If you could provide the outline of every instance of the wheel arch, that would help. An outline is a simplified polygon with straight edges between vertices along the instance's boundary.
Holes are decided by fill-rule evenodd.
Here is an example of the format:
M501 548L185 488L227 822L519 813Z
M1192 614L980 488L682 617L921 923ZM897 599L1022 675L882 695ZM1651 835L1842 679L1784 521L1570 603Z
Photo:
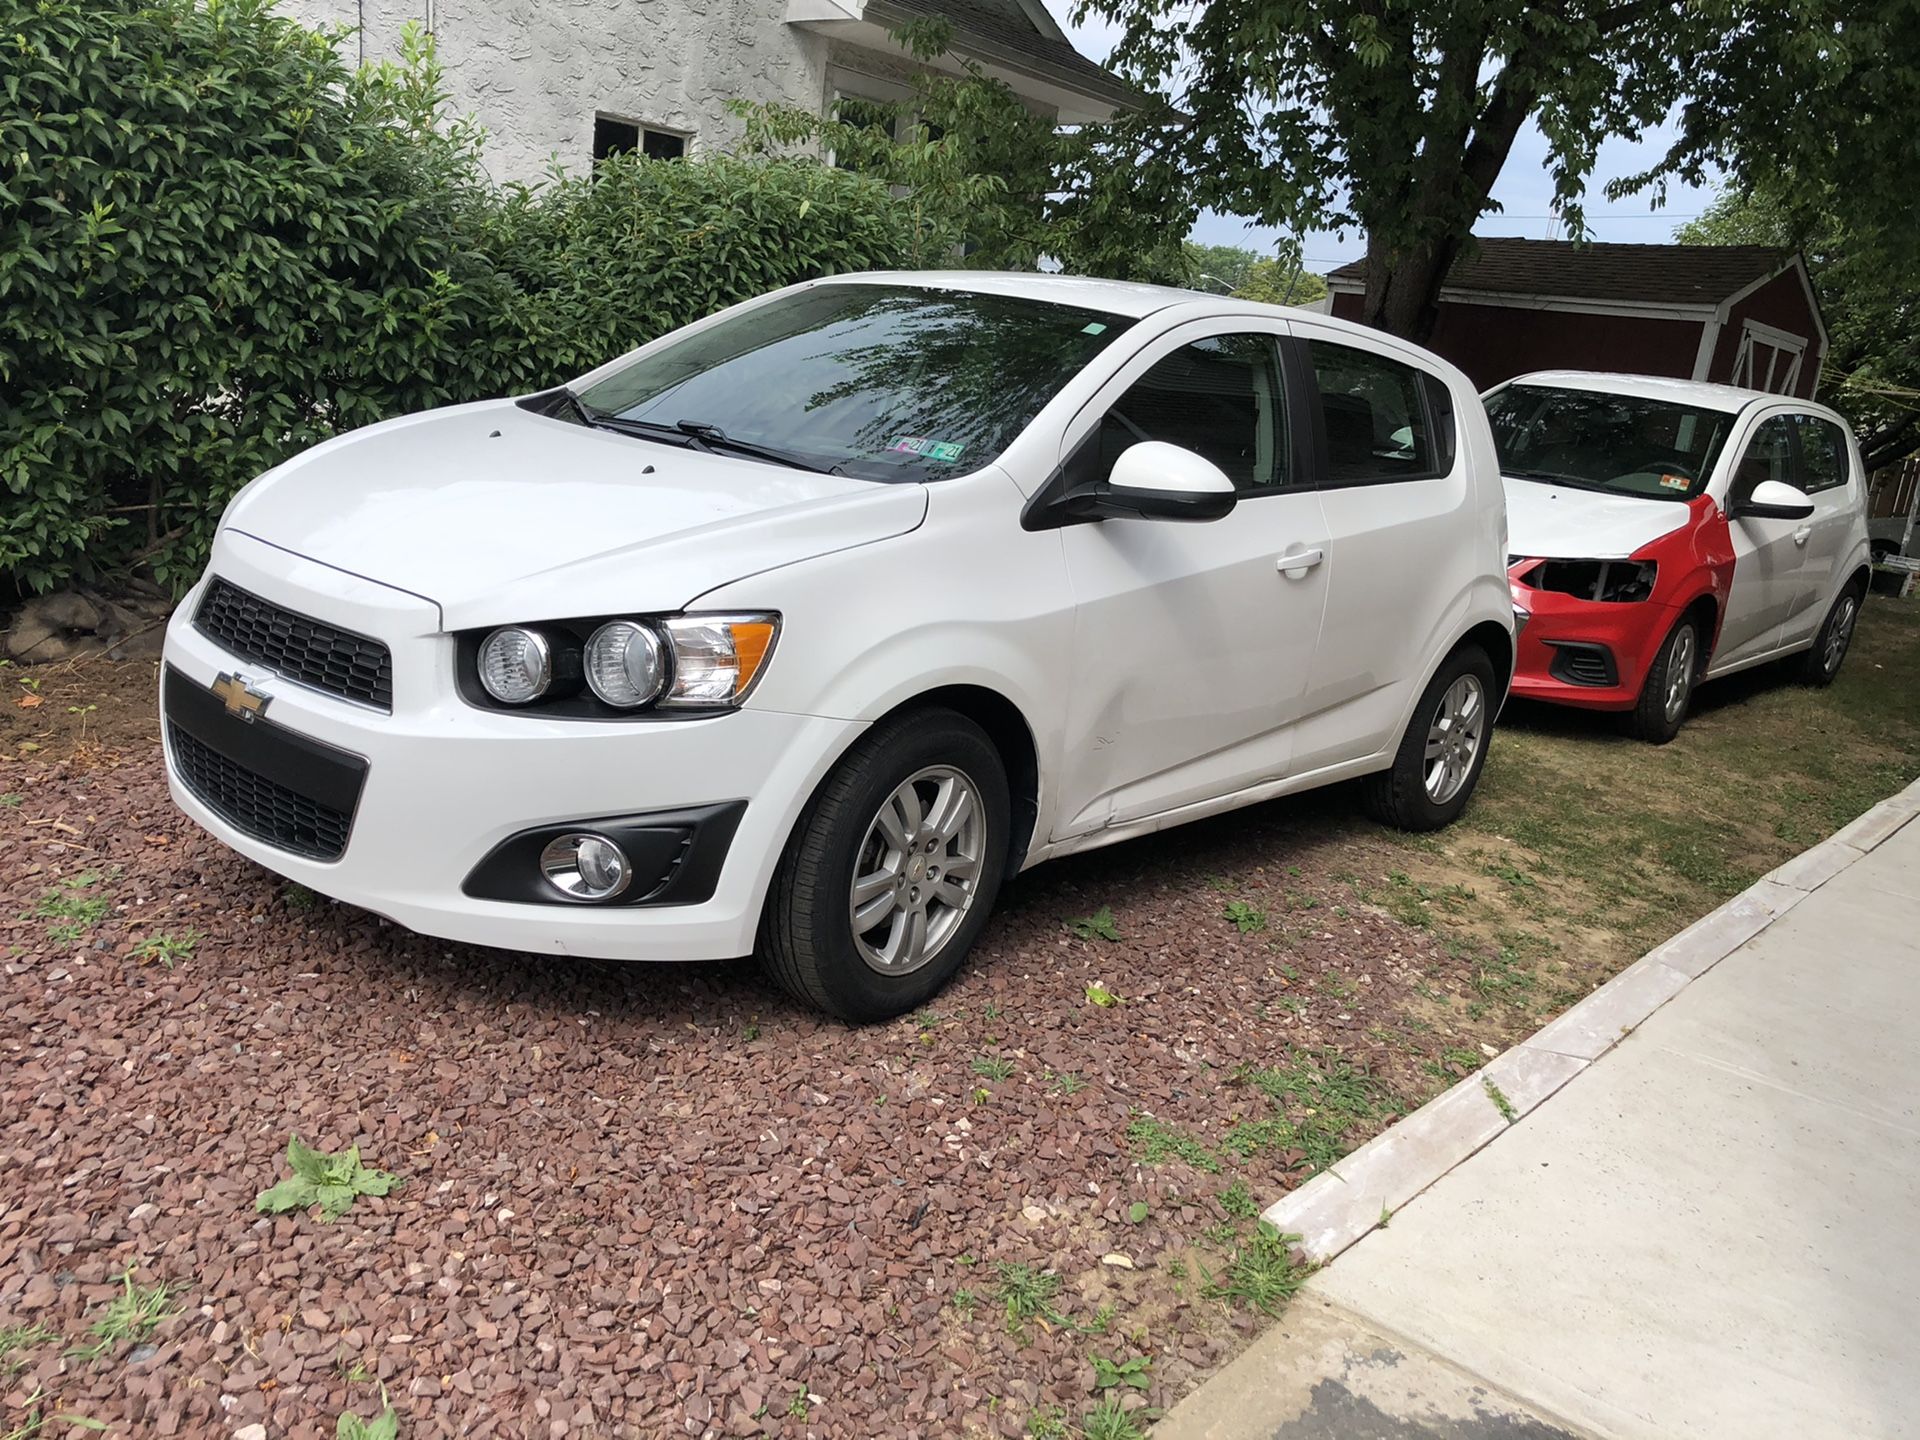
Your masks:
M1449 656L1468 645L1475 645L1486 653L1493 665L1499 692L1493 709L1495 713L1503 706L1511 687L1515 660L1515 638L1507 628L1492 620L1483 620L1466 631L1447 652Z

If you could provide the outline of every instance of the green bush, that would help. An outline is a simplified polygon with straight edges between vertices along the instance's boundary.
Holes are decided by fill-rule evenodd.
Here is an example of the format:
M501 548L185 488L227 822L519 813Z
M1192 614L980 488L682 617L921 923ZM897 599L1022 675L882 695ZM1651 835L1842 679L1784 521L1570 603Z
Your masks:
M0 579L29 592L144 565L177 587L197 573L224 501L252 476L332 434L399 413L550 384L725 304L810 275L899 263L909 227L885 187L814 163L618 161L596 175L500 192L485 182L472 129L447 122L432 55L416 42L404 65L348 70L330 41L274 14L269 0L0 0Z

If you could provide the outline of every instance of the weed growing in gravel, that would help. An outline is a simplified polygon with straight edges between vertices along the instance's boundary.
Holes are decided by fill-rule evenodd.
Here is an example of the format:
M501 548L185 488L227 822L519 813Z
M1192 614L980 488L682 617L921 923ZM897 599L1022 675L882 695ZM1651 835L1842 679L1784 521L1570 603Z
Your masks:
M12 1375L24 1368L27 1362L24 1353L57 1338L57 1333L42 1323L36 1322L31 1324L5 1326L0 1328L0 1375Z
M1150 1213L1150 1205L1144 1201L1134 1201L1129 1207L1129 1219L1132 1224L1137 1225L1144 1223Z
M290 1138L286 1159L294 1174L256 1196L256 1209L263 1213L280 1214L320 1204L322 1221L330 1222L341 1217L360 1195L386 1196L401 1182L395 1174L362 1166L357 1145L336 1156L305 1147L296 1135Z
M307 912L313 910L318 902L318 897L314 891L296 882L288 882L284 891L284 899L289 908L299 912Z
M163 934L150 937L137 945L132 953L139 960L157 960L170 971L179 961L190 957L203 936L196 930L189 930L177 936Z
M1063 1096L1071 1097L1086 1088L1087 1082L1073 1072L1063 1072L1057 1073L1049 1072L1048 1076L1052 1090Z
M1085 991L1086 998L1090 1003L1102 1008L1110 1008L1122 1003L1119 995L1108 988L1102 982L1096 981L1087 985Z
M1013 1075L1015 1067L1011 1061L1001 1056L983 1055L972 1058L971 1067L974 1074L995 1082L1005 1081Z
M1257 1223L1253 1236L1236 1248L1221 1277L1206 1273L1202 1293L1205 1297L1248 1306L1269 1315L1277 1315L1305 1280L1309 1270L1294 1260L1291 1248L1301 1237L1283 1234L1276 1226L1264 1220Z
M1336 1054L1321 1054L1318 1065L1295 1056L1284 1066L1236 1068L1229 1083L1249 1084L1263 1092L1281 1114L1235 1125L1222 1140L1231 1153L1246 1157L1272 1148L1299 1148L1314 1171L1326 1168L1348 1151L1347 1135L1357 1126L1388 1118L1394 1109L1391 1097L1375 1079L1355 1069Z
M342 1412L336 1423L335 1440L397 1440L399 1433L399 1417L393 1409L383 1385L381 1394L382 1410L377 1416L367 1419L351 1412Z
M1483 1078L1483 1086L1487 1095L1508 1125L1514 1123L1518 1117L1516 1109L1511 1102L1491 1079Z
M969 1287L960 1287L955 1290L951 1302L954 1309L965 1318L972 1319L978 1304L978 1295Z
M0 794L0 808L19 808L23 802L23 794L10 792L5 794Z
M1037 1319L1055 1324L1066 1323L1051 1302L1062 1286L1058 1276L1021 1262L999 1262L998 1267L998 1283L993 1299L1004 1311L1008 1333L1018 1337L1028 1320Z
M1236 1179L1219 1195L1220 1204L1229 1216L1238 1219L1249 1219L1258 1213L1259 1207L1244 1179Z
M24 1402L25 1419L20 1425L1 1436L0 1440L35 1440L49 1421L94 1431L107 1431L110 1427L103 1421L70 1413L61 1413L48 1417L39 1406L46 1392L37 1388Z
M1243 901L1228 901L1224 908L1224 917L1233 924L1241 934L1251 934L1267 928L1267 916L1265 910Z
M809 1393L804 1387L789 1400L785 1413L789 1418L800 1419L806 1419L809 1413Z
M62 921L48 927L48 938L59 943L69 943L80 938L84 933L105 918L111 908L111 901L105 897L82 898L69 892L55 890L45 893L29 917ZM98 875L83 875L73 882L73 887L82 888L97 882Z
M1100 939L1115 943L1122 938L1110 907L1103 906L1092 915L1069 921L1068 928L1078 938L1084 940Z
M1153 1363L1151 1355L1143 1355L1117 1362L1094 1351L1089 1357L1095 1373L1095 1390L1102 1391L1124 1386L1142 1391L1148 1390L1150 1385L1149 1372Z
M181 1313L178 1309L170 1309L168 1304L177 1288L164 1282L151 1287L137 1287L133 1281L136 1266L130 1263L120 1276L123 1291L109 1302L106 1313L89 1327L94 1343L74 1346L66 1353L90 1360L98 1359L124 1340L137 1344L144 1342L161 1323Z
M943 1017L936 1011L928 1009L917 1013L914 1018L916 1025L920 1031L930 1031L939 1025Z
M1030 1414L1026 1423L1026 1431L1031 1440L1071 1440L1072 1433L1067 1422L1065 1408L1056 1406L1043 1406Z
M1129 1125L1127 1132L1128 1143L1144 1163L1161 1164L1173 1159L1179 1159L1197 1168L1217 1174L1221 1167L1219 1159L1201 1142L1146 1115L1136 1115Z
M756 1017L752 1017L741 1029L741 1041L746 1042L751 1042L756 1040L760 1037L761 1031Z
M1146 1433L1115 1397L1107 1396L1094 1410L1082 1416L1081 1429L1083 1440L1145 1440Z

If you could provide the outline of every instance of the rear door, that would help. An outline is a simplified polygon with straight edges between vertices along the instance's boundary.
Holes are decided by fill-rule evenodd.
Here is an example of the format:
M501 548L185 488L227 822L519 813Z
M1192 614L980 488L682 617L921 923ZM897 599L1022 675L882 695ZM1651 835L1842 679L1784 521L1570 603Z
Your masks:
M1814 503L1815 514L1795 529L1795 536L1806 533L1795 598L1782 632L1781 643L1786 646L1810 641L1824 621L1827 605L1841 578L1838 571L1846 561L1856 514L1862 506L1863 480L1855 473L1854 450L1843 428L1827 418L1802 412L1791 417L1796 434L1802 488Z
M1779 649L1782 632L1799 599L1809 522L1735 515L1739 507L1762 481L1774 480L1797 486L1801 480L1795 457L1794 419L1787 413L1773 413L1756 422L1734 464L1722 508L1727 517L1735 566L1711 669L1719 670Z
M1175 443L1208 458L1235 482L1236 508L1221 520L1203 523L1112 518L1060 531L1076 612L1067 750L1054 838L1061 839L1201 802L1284 776L1325 604L1325 522L1298 454L1279 346L1285 323L1223 317L1180 327L1143 348L1069 426L1063 440L1062 460L1075 484L1104 478L1122 451L1144 439Z
M1369 757L1397 742L1399 726L1438 657L1439 632L1451 626L1484 558L1474 539L1479 507L1472 478L1457 452L1449 391L1445 383L1388 346L1371 346L1364 337L1295 322L1294 356L1312 402L1316 473L1328 538L1327 608L1294 756L1296 774Z

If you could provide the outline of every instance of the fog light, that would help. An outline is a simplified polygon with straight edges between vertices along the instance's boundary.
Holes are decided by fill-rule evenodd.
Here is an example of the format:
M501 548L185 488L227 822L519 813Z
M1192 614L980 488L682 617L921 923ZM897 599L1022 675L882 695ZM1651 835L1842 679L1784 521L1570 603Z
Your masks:
M564 835L550 842L541 852L540 867L547 881L562 893L572 898L590 901L604 901L619 895L629 884L633 872L627 858L618 845L604 836L588 833Z

